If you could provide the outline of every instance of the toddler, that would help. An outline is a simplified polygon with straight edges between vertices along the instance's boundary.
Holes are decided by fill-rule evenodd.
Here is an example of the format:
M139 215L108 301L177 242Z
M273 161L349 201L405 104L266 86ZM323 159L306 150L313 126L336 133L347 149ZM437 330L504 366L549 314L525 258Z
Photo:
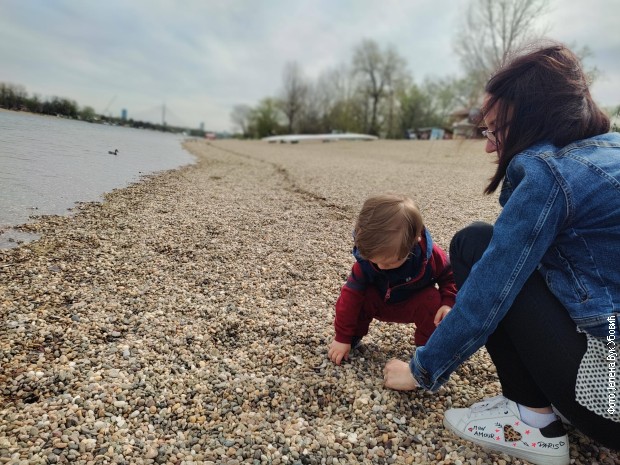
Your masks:
M329 347L328 356L335 363L339 365L343 359L348 359L350 350L355 348L367 333L372 320L401 323L414 323L416 327L414 341L416 346L424 345L440 322L449 312L455 301L456 288L451 267L445 251L432 242L430 234L423 224L421 213L410 197L394 194L384 194L368 198L364 203L355 225L353 254L356 261L336 303L335 336Z

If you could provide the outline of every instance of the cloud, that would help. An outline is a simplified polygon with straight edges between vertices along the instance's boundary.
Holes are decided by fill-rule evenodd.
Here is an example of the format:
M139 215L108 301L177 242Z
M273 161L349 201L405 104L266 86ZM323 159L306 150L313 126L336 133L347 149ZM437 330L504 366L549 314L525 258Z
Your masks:
M68 97L102 112L116 95L109 111L118 114L121 108L156 119L164 102L176 116L195 126L202 120L210 130L230 129L229 113L235 104L255 105L260 99L278 94L285 62L297 61L310 79L351 60L354 48L366 37L375 40L384 47L391 43L407 62L410 71L418 82L429 76L440 77L459 73L459 63L452 49L453 34L468 0L387 0L380 2L373 0L301 0L292 2L284 0L229 0L225 2L190 0L180 3L169 0L155 2L110 0L105 2L62 0L31 0L27 2L10 1L0 3L0 54L3 58L0 80L24 84L30 93ZM590 62L604 72L593 88L594 97L606 104L620 103L617 84L620 80L620 37L613 22L620 12L618 0L598 0L596 5L555 1L554 8L547 19L551 26L550 36L566 42L589 46L594 54Z
M596 0L592 2L568 2L557 0L553 0L551 13L553 21L550 28L549 36L572 46L582 47L586 46L593 54L585 60L586 67L597 67L602 74L594 83L591 90L595 100L604 105L620 105L620 40L620 35L618 31L617 19L620 15L620 2L614 1Z

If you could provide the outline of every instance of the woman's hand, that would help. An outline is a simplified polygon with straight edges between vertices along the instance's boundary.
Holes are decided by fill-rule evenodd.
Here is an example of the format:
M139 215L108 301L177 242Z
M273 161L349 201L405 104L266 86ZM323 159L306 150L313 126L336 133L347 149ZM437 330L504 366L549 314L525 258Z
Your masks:
M407 363L397 359L391 359L386 364L383 371L384 377L384 383L385 387L396 390L404 391L413 390L419 386L412 374L409 366Z
M339 365L343 359L348 360L348 357L351 346L351 344L343 343L333 340L331 344L329 345L328 356L333 363Z

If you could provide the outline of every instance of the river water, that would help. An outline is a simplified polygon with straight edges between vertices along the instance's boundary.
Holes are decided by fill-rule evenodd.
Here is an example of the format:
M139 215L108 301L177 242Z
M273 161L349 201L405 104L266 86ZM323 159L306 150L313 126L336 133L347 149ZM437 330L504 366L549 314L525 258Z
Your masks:
M0 234L0 248L14 247L17 241L32 239L29 235L9 228L29 221L31 215L69 214L76 202L102 201L102 194L138 181L141 176L159 171L172 169L195 162L195 157L181 147L183 137L160 132L95 124L46 116L0 110ZM107 152L118 149L118 155L112 155Z

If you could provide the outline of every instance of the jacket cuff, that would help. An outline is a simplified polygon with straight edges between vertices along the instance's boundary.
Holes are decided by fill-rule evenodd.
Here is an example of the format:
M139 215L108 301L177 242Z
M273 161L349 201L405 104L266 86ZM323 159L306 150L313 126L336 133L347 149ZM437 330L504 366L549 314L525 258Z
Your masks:
M452 308L455 304L455 298L453 297L442 297L441 302L442 305L446 305Z
M439 385L434 386L427 371L423 368L419 361L418 356L418 351L423 348L418 348L414 353L410 361L409 366L413 376L421 388L423 388L432 392L436 391L439 387Z
M348 336L336 333L335 337L334 339L338 342L340 343L351 344L352 340L352 336Z

